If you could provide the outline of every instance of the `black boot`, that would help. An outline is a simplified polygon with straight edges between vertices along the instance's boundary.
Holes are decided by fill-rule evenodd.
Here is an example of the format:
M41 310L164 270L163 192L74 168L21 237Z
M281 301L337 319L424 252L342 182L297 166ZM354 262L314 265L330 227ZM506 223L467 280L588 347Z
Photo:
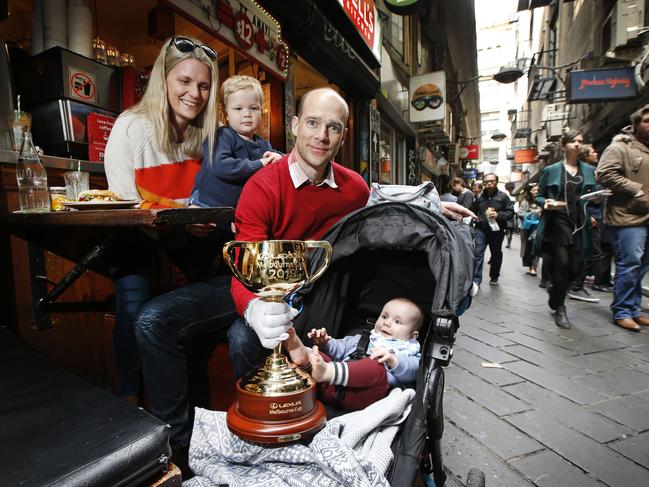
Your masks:
M564 305L562 305L557 307L555 314L555 323L558 327L566 329L571 329L572 325L568 318L566 313L566 309Z
M556 301L555 293L553 291L553 287L551 286L546 288L549 295L548 304L551 310L555 311L556 310L557 310L558 305Z

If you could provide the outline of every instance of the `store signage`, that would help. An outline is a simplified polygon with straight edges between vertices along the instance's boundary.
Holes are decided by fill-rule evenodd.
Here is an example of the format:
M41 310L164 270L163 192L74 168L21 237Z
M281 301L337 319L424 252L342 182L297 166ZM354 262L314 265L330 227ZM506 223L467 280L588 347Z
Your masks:
M533 163L538 162L538 152L536 148L530 148L528 149L520 149L514 151L514 164L520 164Z
M476 144L470 144L472 145L461 146L459 154L460 159L469 159L473 160L475 159L479 159L479 146Z
M510 179L509 177L510 182L521 182L522 180L522 173L519 169L518 171L512 171L510 174Z
M475 168L470 168L466 169L463 169L462 174L463 172L463 177L466 179L475 179L477 176L477 169Z
M626 99L633 98L639 95L635 79L633 66L626 68L582 70L572 71L568 73L567 92L567 98L569 103L578 103Z
M113 117L103 115L95 113L88 113L87 119L88 157L90 161L104 162L104 158L105 148L111 131L116 119Z
M392 12L399 15L407 15L417 10L424 2L421 0L384 0L386 7Z
M444 71L436 71L429 73L411 77L409 85L410 101L410 122L444 121L446 113L446 77Z
M69 85L68 90L70 98L89 103L96 103L97 93L94 75L70 66L68 67L69 77Z
M380 60L380 55L381 47L380 43L381 37L378 13L373 0L337 0L360 34L366 44L369 46L377 60Z
M380 143L380 113L376 107L375 102L369 105L369 119L370 155L370 182L379 182Z
M204 0L161 0L180 14L230 46L237 48L252 60L263 66L266 70L285 81L288 74L289 49L287 43L282 39L280 23L253 0L230 0L226 1Z

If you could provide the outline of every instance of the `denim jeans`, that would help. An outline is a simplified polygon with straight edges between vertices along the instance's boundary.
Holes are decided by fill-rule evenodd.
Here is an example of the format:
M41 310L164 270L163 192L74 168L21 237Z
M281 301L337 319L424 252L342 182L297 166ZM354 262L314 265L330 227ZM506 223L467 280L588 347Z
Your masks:
M237 316L230 292L231 277L223 276L201 282L188 285L152 299L143 306L135 322L135 331L142 361L144 382L147 392L150 412L171 426L170 441L173 448L189 445L193 418L188 403L187 364L182 341L207 331L226 330Z
M473 281L479 286L482 281L482 270L485 252L488 245L491 255L491 262L489 275L492 280L498 280L503 259L502 246L503 240L505 235L504 231L493 232L491 231L486 232L476 227L474 238L475 247L474 268L474 272Z
M649 226L614 227L615 241L615 260L616 264L614 286L614 295L611 307L615 320L640 316L642 292L642 280L649 267Z
M262 364L266 357L270 354L271 350L264 348L261 344L257 335L253 329L249 327L243 319L239 317L231 326L228 331L229 354L235 380L240 379L255 369L258 365Z
M144 303L154 295L151 278L156 247L152 240L140 231L134 230L122 230L114 239L105 256L113 282L115 297L115 320L113 330L113 347L116 375L116 394L121 397L140 395L142 385L140 356L134 331L134 324L137 314Z
M141 307L152 295L152 286L148 277L140 274L121 275L114 276L115 304L115 320L113 330L113 351L115 359L116 379L116 394L121 397L136 396L141 392L141 363L134 328L136 316Z

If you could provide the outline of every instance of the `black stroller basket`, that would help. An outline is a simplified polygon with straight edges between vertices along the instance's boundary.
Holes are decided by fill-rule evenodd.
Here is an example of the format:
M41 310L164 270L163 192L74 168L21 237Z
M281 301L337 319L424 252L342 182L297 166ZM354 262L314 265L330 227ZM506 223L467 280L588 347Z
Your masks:
M303 290L304 311L295 321L296 329L303 339L311 328L325 327L331 336L338 337L360 332L359 325L373 326L369 319L378 317L384 303L395 297L406 297L417 303L428 315L427 326L421 330L422 354L418 374L415 399L410 413L392 445L394 460L388 478L392 486L412 487L419 471L432 472L436 485L442 487L445 481L440 446L443 429L442 401L444 381L443 366L449 363L456 331L459 325L456 312L472 286L473 261L473 241L469 225L449 221L441 215L420 207L403 203L385 203L358 210L337 223L323 238L332 244L334 252L329 269L310 289ZM309 265L318 267L321 256L316 254Z

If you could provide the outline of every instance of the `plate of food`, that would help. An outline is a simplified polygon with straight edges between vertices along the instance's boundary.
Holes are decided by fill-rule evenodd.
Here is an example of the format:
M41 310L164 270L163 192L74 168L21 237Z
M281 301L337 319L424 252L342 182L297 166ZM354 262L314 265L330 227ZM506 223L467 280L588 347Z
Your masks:
M117 194L109 190L87 190L79 193L78 201L65 201L61 203L64 207L80 210L115 209L123 209L132 208L140 203L138 200L124 200Z

